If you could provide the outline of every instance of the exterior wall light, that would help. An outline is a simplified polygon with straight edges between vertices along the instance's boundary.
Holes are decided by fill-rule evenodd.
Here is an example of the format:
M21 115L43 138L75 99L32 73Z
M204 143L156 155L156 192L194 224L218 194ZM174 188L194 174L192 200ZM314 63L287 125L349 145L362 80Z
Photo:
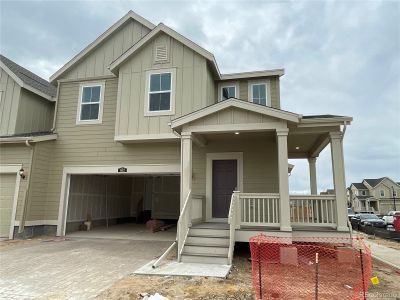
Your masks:
M296 146L295 149L298 150L301 148L298 146Z
M235 132L235 135L239 135L241 133L239 132Z
M25 179L26 178L25 171L22 167L19 171L19 174L22 179Z

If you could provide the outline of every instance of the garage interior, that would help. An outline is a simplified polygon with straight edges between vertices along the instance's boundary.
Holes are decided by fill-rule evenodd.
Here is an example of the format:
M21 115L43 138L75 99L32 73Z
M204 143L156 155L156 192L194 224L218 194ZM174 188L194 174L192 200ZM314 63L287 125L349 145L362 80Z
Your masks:
M176 240L176 224L179 217L180 187L180 175L150 175L71 175L68 204L66 227L66 235L74 237L127 239L142 240L154 239L159 240ZM167 225L174 225L166 230L153 232L145 227L148 220L161 220ZM83 224L90 220L91 227L88 232Z

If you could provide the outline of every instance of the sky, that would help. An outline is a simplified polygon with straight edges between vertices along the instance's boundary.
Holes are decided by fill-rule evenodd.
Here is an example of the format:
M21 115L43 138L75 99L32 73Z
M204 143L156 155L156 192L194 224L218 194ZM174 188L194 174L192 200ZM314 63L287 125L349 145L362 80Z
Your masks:
M155 24L162 22L205 48L214 54L222 73L281 68L285 68L285 75L281 79L281 105L283 109L305 115L314 114L333 114L351 116L355 119L346 130L344 146L347 186L352 182L361 182L363 178L374 178L388 176L400 182L400 1L177 1L12 1L0 1L0 52L11 59L46 79L131 9ZM308 164L306 160L294 160L295 167L290 178L290 188L293 193L309 193ZM320 155L317 162L318 191L333 187L330 151L329 146Z

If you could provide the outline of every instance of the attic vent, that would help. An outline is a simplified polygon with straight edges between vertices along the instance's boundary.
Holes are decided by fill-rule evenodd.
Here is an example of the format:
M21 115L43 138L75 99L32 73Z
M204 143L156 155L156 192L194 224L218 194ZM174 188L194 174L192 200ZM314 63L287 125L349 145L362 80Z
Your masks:
M155 62L166 62L168 59L167 46L165 45L157 45L155 49Z

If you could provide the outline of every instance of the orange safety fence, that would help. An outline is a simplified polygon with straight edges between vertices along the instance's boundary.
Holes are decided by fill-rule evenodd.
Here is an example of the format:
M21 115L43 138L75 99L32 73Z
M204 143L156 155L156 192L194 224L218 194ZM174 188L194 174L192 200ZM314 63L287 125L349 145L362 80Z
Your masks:
M299 237L295 238L268 236L261 234L249 239L252 262L252 279L257 299L292 299L299 300L304 299L327 300L338 299L342 300L349 299L366 299L368 287L372 272L372 265L371 252L362 239L356 238Z

